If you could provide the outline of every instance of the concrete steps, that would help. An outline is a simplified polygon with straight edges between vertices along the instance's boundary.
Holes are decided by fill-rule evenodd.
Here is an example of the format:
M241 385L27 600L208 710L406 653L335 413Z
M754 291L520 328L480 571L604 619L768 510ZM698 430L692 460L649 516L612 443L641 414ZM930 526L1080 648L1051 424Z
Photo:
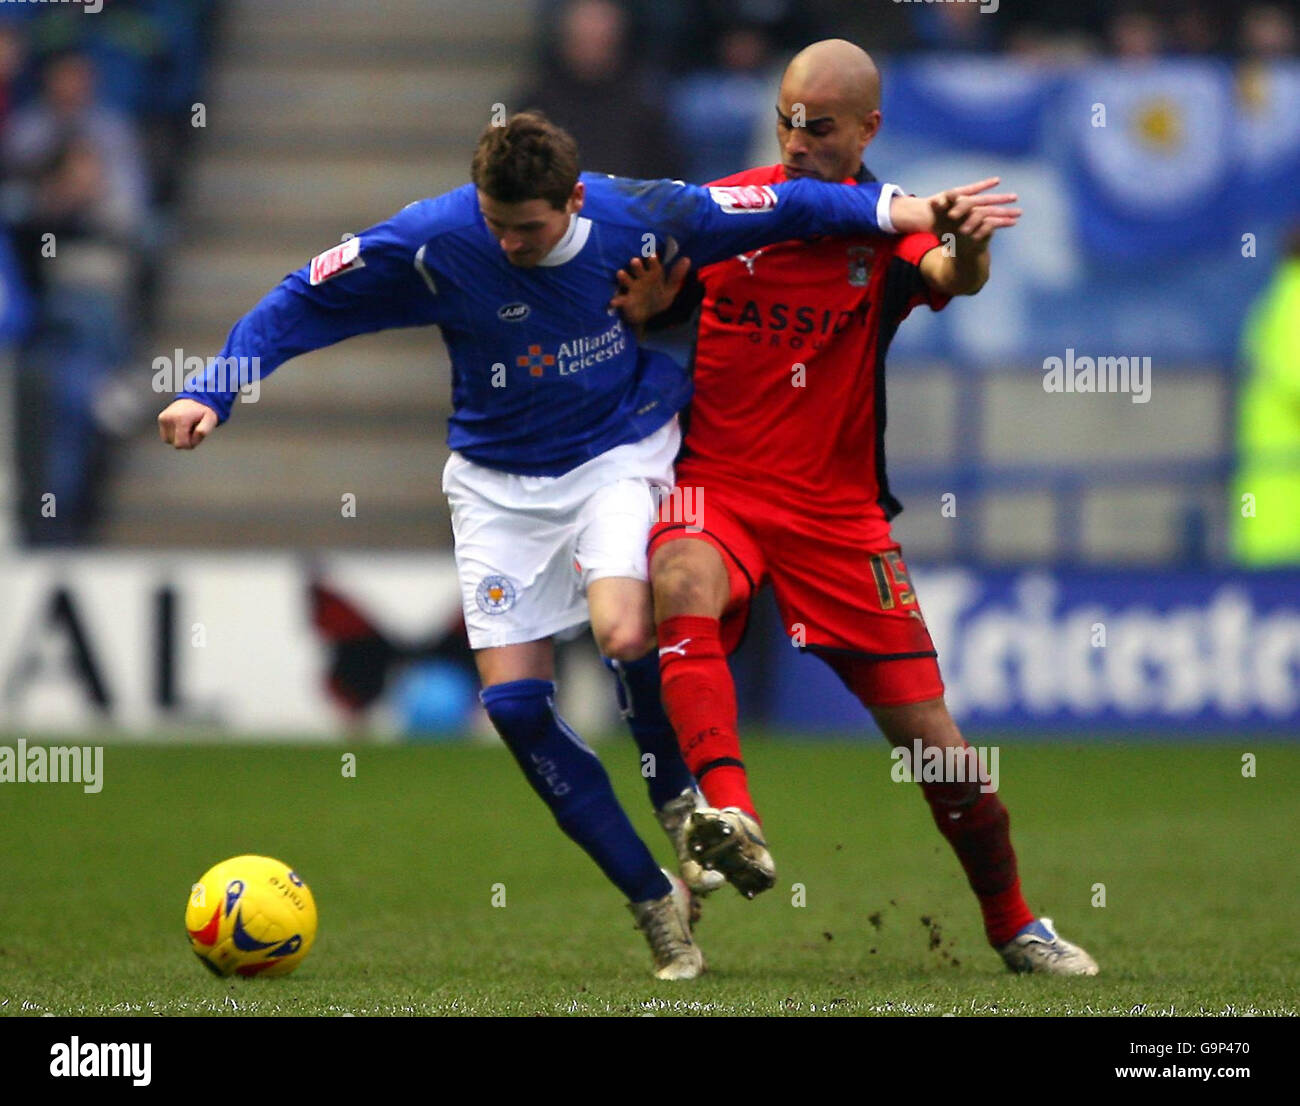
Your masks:
M312 152L281 153L275 156L211 155L196 167L187 189L187 201L201 218L196 227L207 235L221 227L228 242L262 245L257 231L272 226L306 237L314 228L319 246L313 246L307 257L338 242L345 232L357 232L392 215L407 204L456 186L468 179L469 152L453 164L437 164L424 153L398 159L320 150Z
M504 103L519 80L518 70L511 65L463 60L431 63L427 60L397 61L387 58L375 64L349 58L329 63L312 56L273 65L242 57L223 68L212 84L206 125L216 141L236 150L298 144L308 148L321 146L324 134L346 134L349 149L383 147L404 139L431 151L436 144L456 145L457 150L471 142L490 121L495 103ZM237 135L226 124L238 121Z
M141 381L156 357L211 356L219 351L231 326L285 275L348 234L386 218L411 201L444 192L467 180L473 142L498 103L526 79L536 14L530 0L385 0L381 12L352 0L233 0L223 20L222 35L205 99L207 118L186 178L180 239L168 259L157 334L142 357ZM180 454L161 446L151 425L123 450L109 494L102 534L109 544L160 548L243 547L409 548L450 545L450 531L440 485L450 401L450 370L440 336L433 328L365 336L292 360L266 381L257 404L239 403L230 421L197 452ZM356 495L357 518L341 516L341 495Z
M468 57L489 62L527 57L533 33L535 5L529 0L383 0L381 13L372 5L349 0L275 0L274 5L254 0L233 0L226 18L225 52L241 58L275 61L298 57L314 57L333 60L376 60L397 57L434 61Z

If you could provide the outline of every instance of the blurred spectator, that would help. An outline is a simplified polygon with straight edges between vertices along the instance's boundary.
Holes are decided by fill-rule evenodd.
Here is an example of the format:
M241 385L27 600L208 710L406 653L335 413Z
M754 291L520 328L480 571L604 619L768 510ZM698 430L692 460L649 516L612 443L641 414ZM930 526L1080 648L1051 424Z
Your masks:
M816 13L817 26L808 30L795 42L782 41L777 43L779 49L793 52L819 39L838 37L854 42L874 54L913 48L918 44L907 3L866 4L859 0L818 0L808 5Z
M844 0L697 0L622 0L633 17L637 43L647 42L645 56L676 72L716 68L720 60L712 48L730 25L762 25L776 54L792 51L820 37L842 37L880 53L916 50L983 52L1002 48L1022 56L1057 57L1102 52L1129 58L1151 58L1166 53L1201 55L1229 52L1236 41L1244 52L1280 56L1294 53L1300 0L1275 0L1242 8L1199 0L1079 0L1025 4L1001 0L995 10L980 0L941 3ZM646 22L647 5L662 19Z
M1295 14L1278 5L1251 5L1242 15L1238 38L1240 52L1247 57L1264 60L1278 59L1293 55L1297 47L1297 22Z
M694 67L697 59L680 56L680 43L690 37L697 15L697 0L613 0L625 16L627 40L635 43L637 61L647 69L659 73L677 72ZM538 13L537 56L543 68L553 67L559 54L564 11L570 6L570 0L535 0Z
M170 204L176 197L180 153L195 135L189 119L192 105L199 97L199 86L217 14L215 0L111 0L92 20L56 7L35 10L28 24L29 48L34 55L47 56L73 51L85 54L96 67L100 101L136 121L147 153L155 203Z
M544 59L536 85L521 91L513 101L518 110L539 109L575 137L584 169L638 178L677 177L683 168L668 131L663 111L651 101L642 85L642 76L629 57L626 12L611 0L571 0L559 12L559 34L555 56Z
M1005 37L1004 51L1020 62L1037 63L1055 63L1083 62L1096 56L1097 44L1091 36L1082 31L1053 32L1044 27L1029 24L1012 30Z
M73 51L88 54L97 69L101 99L115 109L138 118L154 110L160 74L164 67L167 43L147 0L109 0L91 23L82 18L68 18L68 13L52 7L42 12L31 27L31 48L35 54L48 56Z
M42 76L40 100L14 114L4 138L7 220L13 228L16 250L37 299L35 326L18 354L19 448L24 531L31 544L83 541L91 524L109 436L108 404L114 376L129 357L139 306L136 295L148 217L149 188L133 121L97 101L93 67L86 56L74 52L51 57ZM41 497L53 493L53 516Z
M1234 555L1240 563L1256 567L1300 564L1300 226L1292 229L1274 278L1250 310L1243 338L1243 360L1247 374L1241 393L1238 410L1238 467L1231 513Z
M1156 58L1162 53L1165 44L1162 28L1155 16L1146 11L1129 9L1116 14L1109 24L1107 32L1110 48L1118 58L1132 60L1142 60Z
M694 60L696 66L710 69L755 70L767 62L769 53L793 53L819 37L822 26L810 9L812 5L794 0L699 0L695 9L688 40L680 44L678 53ZM763 57L737 57L737 50L748 49L735 40L737 34L748 40L750 50L761 47Z
M1212 13L1204 4L1194 3L1180 8L1173 17L1170 37L1174 51L1186 55L1209 55L1222 48L1226 39L1218 13Z
M194 135L189 112L199 95L218 10L216 0L110 0L92 17L70 6L0 4L0 292L0 354L14 353L17 445L23 532L32 543L81 541L89 534L112 439L128 433L149 416L129 371L133 349L150 324L162 208L174 195L185 148ZM54 515L42 511L44 494L54 494Z
M911 4L906 6L911 19L918 47L927 50L953 52L971 52L988 51L996 48L1001 27L995 10L985 11L980 3Z
M771 92L776 80L769 70L774 61L768 33L761 25L737 26L724 33L719 40L719 66L694 73L678 82L671 97L671 118L686 159L686 179L700 183L745 169L756 128L772 114Z
M83 53L69 52L48 58L42 77L42 96L36 103L13 114L4 139L5 160L9 171L22 174L48 162L71 138L82 139L92 147L102 164L106 202L114 209L116 222L133 232L143 232L150 196L147 172L136 127L129 117L103 104L96 96L96 77L92 61Z
M0 135L4 132L13 106L15 87L23 69L25 54L24 43L16 28L0 24Z
M758 28L778 52L797 50L816 38L844 34L842 14L862 15L863 0L615 0L626 20L628 41L635 43L636 60L650 71L675 75L718 66L720 61L718 44L727 31L738 26ZM560 38L561 13L568 5L567 0L536 0L539 15L541 56L548 59L557 55ZM886 2L871 5L871 26L902 22L898 5Z
M20 464L25 486L22 525L31 544L67 543L84 539L94 519L96 498L105 470L105 448L109 441L103 407L113 375L129 356L134 283L133 213L114 194L107 166L95 144L84 137L72 136L53 154L47 165L33 175L31 206L16 233L40 299L36 328L18 356ZM41 512L45 494L53 493L55 513ZM54 256L42 248L52 241Z
M1101 47L1107 27L1117 7L1116 0L1071 0L1067 2L1019 4L1003 0L993 18L1000 23L1005 42L1031 43L1039 53L1055 53L1059 48L1075 54L1087 43L1095 54Z

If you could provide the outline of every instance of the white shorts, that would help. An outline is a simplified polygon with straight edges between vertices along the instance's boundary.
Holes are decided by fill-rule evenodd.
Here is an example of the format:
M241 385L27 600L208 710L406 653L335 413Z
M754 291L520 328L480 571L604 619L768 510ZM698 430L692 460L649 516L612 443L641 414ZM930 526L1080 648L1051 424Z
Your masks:
M480 649L540 640L583 627L588 621L586 590L591 581L612 576L648 580L646 549L649 530L656 516L659 490L673 487L673 464L680 445L680 431L676 417L647 438L612 449L560 477L534 477L509 474L479 466L453 451L444 469L443 490L449 501L464 614L471 648Z

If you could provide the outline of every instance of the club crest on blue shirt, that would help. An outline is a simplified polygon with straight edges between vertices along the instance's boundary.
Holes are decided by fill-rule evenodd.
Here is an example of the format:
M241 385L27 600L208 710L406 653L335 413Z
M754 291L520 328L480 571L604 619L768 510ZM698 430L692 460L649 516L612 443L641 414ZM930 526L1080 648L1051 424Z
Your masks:
M494 574L483 578L478 585L476 591L476 603L485 614L494 615L505 613L513 607L516 599L516 591L513 584L503 576Z

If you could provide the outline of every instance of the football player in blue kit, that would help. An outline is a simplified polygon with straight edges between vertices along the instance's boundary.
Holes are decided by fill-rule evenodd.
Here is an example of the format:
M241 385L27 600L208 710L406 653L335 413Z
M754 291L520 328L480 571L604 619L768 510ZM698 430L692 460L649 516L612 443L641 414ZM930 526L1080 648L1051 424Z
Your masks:
M449 501L464 613L490 720L557 822L622 892L651 948L657 978L689 980L705 968L692 932L695 897L722 883L721 874L702 869L685 848L685 825L700 798L662 706L645 548L661 490L670 489L680 440L677 415L692 394L689 374L668 355L643 349L611 305L616 274L631 257L657 255L669 263L703 265L780 240L857 232L912 233L934 225L931 204L884 183L844 186L809 179L762 187L704 188L671 181L637 181L581 172L573 138L537 113L522 113L484 131L472 161L472 183L416 203L292 272L234 327L222 351L159 416L161 438L178 449L192 449L228 418L239 391L295 356L368 331L430 325L441 327L452 365L452 403L443 489ZM556 712L553 641L589 624L601 653L618 676L620 701L648 771L650 799L678 854L682 879L660 868L622 810L599 759Z

